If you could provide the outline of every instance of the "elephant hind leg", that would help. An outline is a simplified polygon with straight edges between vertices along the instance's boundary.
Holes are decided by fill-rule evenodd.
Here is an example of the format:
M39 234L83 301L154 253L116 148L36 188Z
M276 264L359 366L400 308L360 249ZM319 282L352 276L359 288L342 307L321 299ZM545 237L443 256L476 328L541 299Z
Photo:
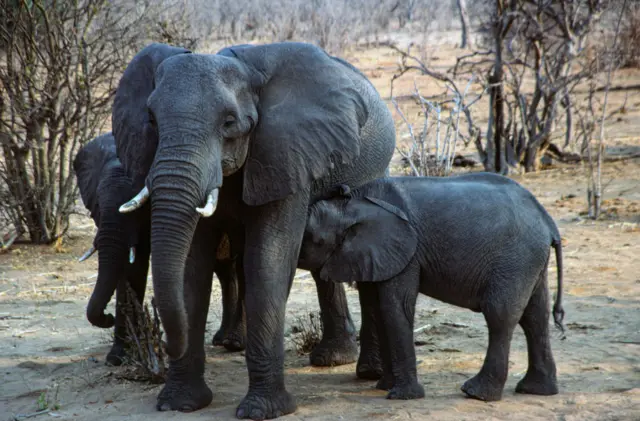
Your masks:
M335 366L347 364L357 361L357 347L355 335L355 328L349 312L345 290L342 284L324 281L318 277L318 273L311 272L315 281L321 312L323 331L322 341L315 347L310 356L310 363L314 366Z
M220 282L222 292L223 314L220 328L213 337L212 342L213 346L223 346L228 350L232 352L244 350L246 342L246 327L244 305L244 280L242 274L242 264L241 259L216 260L216 265L215 272Z
M489 333L489 343L483 366L478 374L464 383L461 390L470 397L484 401L496 401L501 400L505 383L507 379L510 345L513 332L523 311L518 311L518 291L507 291L503 288L494 288L492 293L481 306L487 325ZM509 283L504 282L503 285L510 284L515 286L515 282ZM496 285L495 282L488 285Z
M517 383L516 393L522 393L540 395L553 395L558 393L556 374L556 366L551 352L549 330L549 297L546 266L540 278L540 283L535 289L519 322L526 336L528 356L528 369L524 378Z

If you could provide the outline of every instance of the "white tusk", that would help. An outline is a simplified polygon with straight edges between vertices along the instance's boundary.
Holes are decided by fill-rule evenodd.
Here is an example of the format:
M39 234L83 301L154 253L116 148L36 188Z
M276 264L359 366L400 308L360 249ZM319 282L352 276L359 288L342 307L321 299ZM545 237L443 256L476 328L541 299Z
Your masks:
M212 190L207 197L207 202L204 208L196 207L196 211L204 217L210 217L214 212L217 206L219 190L217 187L216 189Z
M91 246L79 259L79 260L77 261L82 262L86 260L94 254L96 250L94 246Z
M149 198L150 194L148 188L145 186L136 196L129 201L122 205L118 210L122 213L127 213L137 209L141 207Z
M136 252L135 247L130 247L129 256L129 263L132 264L135 262L135 256Z

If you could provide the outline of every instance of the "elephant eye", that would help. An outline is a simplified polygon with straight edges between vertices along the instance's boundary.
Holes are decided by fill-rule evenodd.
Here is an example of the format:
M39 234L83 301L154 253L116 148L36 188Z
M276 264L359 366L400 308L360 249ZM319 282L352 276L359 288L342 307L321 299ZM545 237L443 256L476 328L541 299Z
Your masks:
M232 115L228 115L225 120L224 122L224 126L225 128L229 128L233 127L236 122L236 118Z

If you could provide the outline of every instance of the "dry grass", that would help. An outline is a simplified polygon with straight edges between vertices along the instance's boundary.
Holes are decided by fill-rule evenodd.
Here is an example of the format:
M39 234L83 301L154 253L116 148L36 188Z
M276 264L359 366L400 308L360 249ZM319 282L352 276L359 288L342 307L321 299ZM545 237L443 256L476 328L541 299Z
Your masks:
M152 316L147 303L140 304L133 289L127 283L127 289L125 310L127 334L126 341L130 364L119 377L130 380L154 383L164 383L166 378L167 370L166 358L163 347L162 338L163 333L160 327L160 322L154 299L150 299L153 312Z

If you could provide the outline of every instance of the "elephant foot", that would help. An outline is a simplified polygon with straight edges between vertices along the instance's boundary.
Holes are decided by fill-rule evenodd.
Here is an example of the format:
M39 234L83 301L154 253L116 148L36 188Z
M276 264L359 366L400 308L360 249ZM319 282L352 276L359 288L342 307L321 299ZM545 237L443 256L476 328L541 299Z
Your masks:
M275 393L264 395L253 392L249 392L242 401L237 408L236 417L240 419L245 419L260 420L271 419L295 412L297 408L296 400L287 390L282 390Z
M476 376L466 381L461 388L461 389L468 397L484 401L501 401L504 385L503 383L499 384L495 381L492 381L485 376L476 375Z
M394 380L392 377L384 376L380 378L376 384L376 389L388 391L392 389L394 385Z
M183 412L192 412L207 406L212 401L213 395L211 390L206 384L203 378L198 377L187 381L180 381L169 378L163 389L158 396L156 408L160 411L166 411L175 410Z
M105 363L109 366L117 366L126 365L129 359L124 343L114 342L111 349L107 355Z
M383 374L382 361L377 353L366 352L368 351L362 349L360 357L357 364L356 371L356 376L361 379L366 380L377 380L382 378Z
M212 345L215 346L223 346L224 332L222 328L220 328L214 335L212 339Z
M424 387L416 381L405 385L399 386L395 386L389 390L389 392L386 398L393 400L408 400L415 399L424 398L425 394Z
M226 349L231 352L236 352L244 350L246 347L246 336L242 333L240 333L233 331L226 333L220 328L214 336L212 340L212 345L217 346L222 346Z
M244 334L238 333L233 331L225 334L223 339L222 344L227 350L231 352L235 352L244 350L246 346L245 341L246 338Z
M524 378L519 381L515 389L516 393L539 395L554 395L559 393L559 391L555 374L550 375L539 372L531 373L528 371Z
M352 363L356 361L357 351L357 345L354 337L345 337L344 338L324 339L315 347L310 356L310 363L312 366L327 367L343 365Z

